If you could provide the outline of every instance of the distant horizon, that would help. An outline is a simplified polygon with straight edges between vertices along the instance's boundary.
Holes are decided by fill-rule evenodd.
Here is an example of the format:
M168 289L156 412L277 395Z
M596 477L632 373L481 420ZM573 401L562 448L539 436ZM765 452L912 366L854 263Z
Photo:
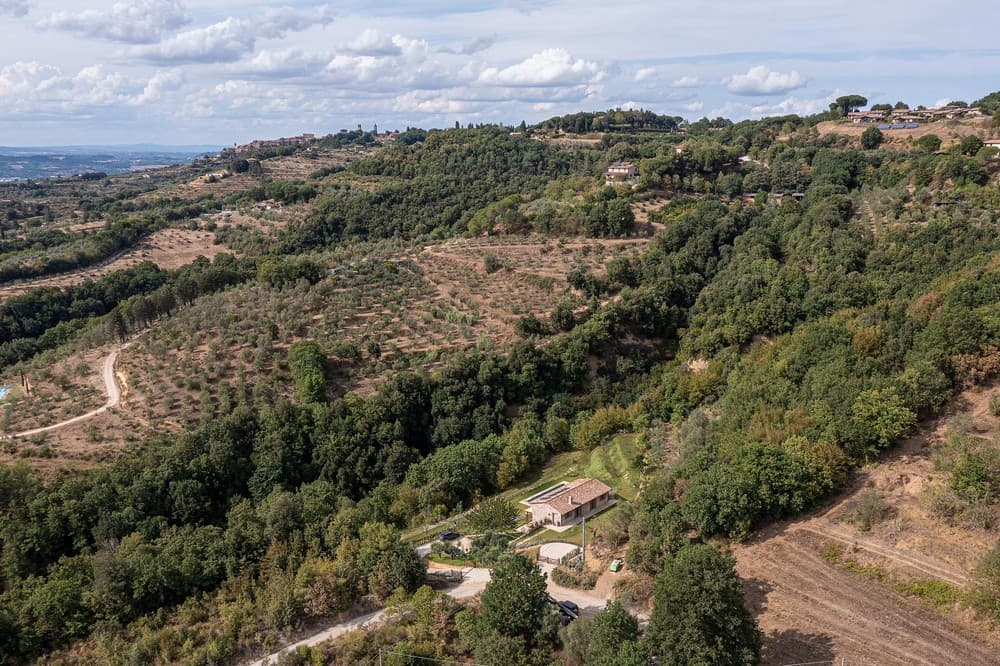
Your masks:
M165 152L176 152L180 153L191 152L199 152L206 149L213 150L223 149L228 146L224 144L205 143L201 144L168 144L145 142L130 142L117 144L75 144L71 143L43 145L37 144L15 145L0 145L0 151L9 149L22 151L33 150L49 150L62 149L85 150L100 150L111 149L115 150L134 149L171 149Z
M345 127L447 127L485 122L530 123L582 109L643 108L691 119L724 117L736 121L778 115L818 113L840 94L861 94L873 102L933 106L950 99L970 102L999 88L1000 54L993 31L984 28L1000 19L995 0L970 0L958 11L947 5L914 6L903 0L888 0L859 7L844 2L795 3L773 0L747 3L725 0L715 6L624 0L611 7L597 0L416 1L405 5L384 0L341 0L288 0L280 6L224 0L151 0L133 3L99 0L66 3L56 0L18 0L0 3L6 39L0 42L0 144L26 147L139 144L169 139L169 146L231 145L265 137L293 136L311 127L318 134Z

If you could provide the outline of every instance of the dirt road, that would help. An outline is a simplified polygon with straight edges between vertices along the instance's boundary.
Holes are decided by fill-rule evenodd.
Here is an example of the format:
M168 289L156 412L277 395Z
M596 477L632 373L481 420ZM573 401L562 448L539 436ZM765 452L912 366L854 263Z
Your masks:
M281 656L298 648L315 645L338 637L355 630L363 629L378 623L384 616L384 610L378 610L335 625L323 631L308 637L260 659L246 664L246 666L266 666L276 664ZM471 568L464 571L463 581L457 586L448 589L444 592L453 598L460 599L472 597L483 591L490 578L490 570L486 568Z
M121 398L121 393L115 374L115 365L121 351L133 344L134 340L117 345L105 359L102 368L102 377L108 398L105 404L101 407L81 415L57 423L12 434L8 437L27 437L60 429L95 417L119 405Z

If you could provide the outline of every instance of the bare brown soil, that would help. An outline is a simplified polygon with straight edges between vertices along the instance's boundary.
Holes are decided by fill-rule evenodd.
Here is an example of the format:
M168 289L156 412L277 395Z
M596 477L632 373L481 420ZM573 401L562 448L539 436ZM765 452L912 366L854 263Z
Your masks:
M925 135L934 134L941 138L944 146L954 143L969 135L989 136L992 118L980 118L944 120L922 124L917 129L883 130L886 144L902 146ZM874 125L839 121L826 121L815 126L821 136L836 134L859 139L864 131Z
M212 232L202 230L166 229L154 233L134 247L118 256L111 261L100 265L56 276L48 277L8 284L0 287L0 299L23 293L33 288L42 287L63 287L73 285L88 279L97 279L112 272L128 268L144 261L151 261L166 270L176 269L191 262L198 256L211 258L227 249L214 243L215 237Z
M878 464L857 473L849 488L820 515L769 527L747 542L733 547L738 571L746 582L749 603L765 633L765 662L774 665L826 660L889 665L930 664L995 664L1000 653L1000 635L957 605L938 610L896 591L891 582L932 578L962 589L967 584L971 570L997 540L998 531L951 527L929 513L925 505L926 489L944 482L944 473L934 468L931 458L955 416L968 421L972 432L989 438L997 434L997 419L988 413L989 388L965 391L942 416L928 423ZM889 506L890 517L863 533L850 522L859 494L875 489ZM842 549L861 567L870 567L879 574L870 578L825 559L821 553L832 546Z
M819 661L852 664L864 663L891 666L962 664L981 666L994 665L1000 643L914 600L906 598L880 582L866 579L826 561L819 553L825 540L792 524L772 527L750 541L736 548L737 570L745 582L748 604L764 632L764 662L776 665Z

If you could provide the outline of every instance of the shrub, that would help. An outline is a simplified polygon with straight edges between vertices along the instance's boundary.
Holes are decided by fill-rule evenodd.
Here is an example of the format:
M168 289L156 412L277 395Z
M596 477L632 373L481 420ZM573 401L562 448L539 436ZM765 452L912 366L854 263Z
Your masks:
M574 572L564 567L560 566L552 570L551 574L551 578L554 583L560 586L581 589L593 589L596 585L599 573L594 571Z
M874 490L868 490L861 494L857 502L851 515L851 521L862 531L866 531L870 530L872 526L882 521L888 516L889 510L880 494Z
M511 503L498 496L489 498L481 502L466 515L466 522L471 532L486 532L492 530L506 530L514 527L520 514L519 509Z
M488 275L498 271L503 268L503 263L494 253L487 253L484 257L484 269Z
M987 614L995 620L1000 622L1000 543L999 541L992 551L985 556L974 572L973 585L970 595L971 603L979 610Z
M861 146L867 150L871 150L876 148L884 142L884 134L876 127L870 127L861 134Z

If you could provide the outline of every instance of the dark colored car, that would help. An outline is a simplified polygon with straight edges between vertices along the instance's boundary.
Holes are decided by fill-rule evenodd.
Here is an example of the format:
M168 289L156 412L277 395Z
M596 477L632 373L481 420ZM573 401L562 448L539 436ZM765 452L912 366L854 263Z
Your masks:
M558 602L558 604L561 608L570 612L574 614L579 614L579 608L577 604L571 601L567 600L563 600Z
M457 539L461 537L461 534L454 530L448 530L441 532L438 536L439 541L448 541Z

